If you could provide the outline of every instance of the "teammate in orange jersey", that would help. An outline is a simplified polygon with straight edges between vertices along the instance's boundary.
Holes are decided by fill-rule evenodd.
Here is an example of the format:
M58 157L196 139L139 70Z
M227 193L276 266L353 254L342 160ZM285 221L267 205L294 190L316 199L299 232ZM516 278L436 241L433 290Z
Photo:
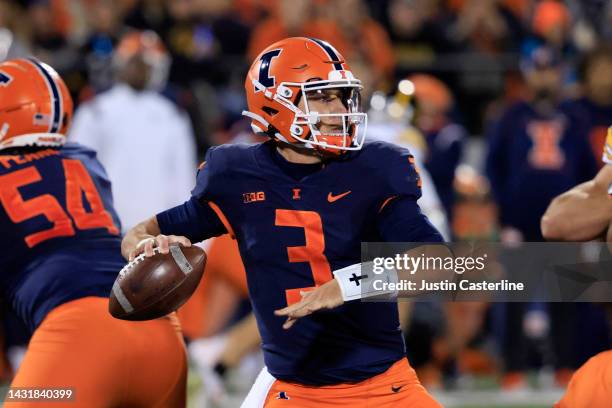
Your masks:
M0 292L33 334L27 352L4 401L11 407L36 407L45 406L94 408L99 407L183 407L186 399L186 356L178 324L174 316L145 322L129 322L113 319L108 312L108 295L118 272L124 264L120 251L119 223L112 205L110 183L94 152L79 145L65 142L72 115L72 102L64 82L52 68L34 59L9 60L0 64L0 231ZM49 398L44 401L23 399L37 395L35 389Z
M612 350L608 350L600 353L590 359L580 368L575 372L568 386L566 393L560 401L555 404L555 408L609 408L612 400Z
M209 149L205 165L199 170L193 194L185 203L143 221L127 233L122 243L123 256L130 259L142 251L150 257L154 244L167 253L169 241L187 244L227 233L236 238L246 272L250 296L261 337L266 368L260 374L242 407L278 408L336 407L401 407L427 408L440 406L421 385L408 363L395 302L360 303L361 257L361 242L374 241L403 242L442 242L441 236L419 209L420 180L409 151L392 144L364 141L367 118L360 105L361 82L355 78L344 58L327 41L300 37L284 39L266 48L253 62L245 82L249 111L243 113L251 119L254 131L268 135L270 141L252 145L231 144Z

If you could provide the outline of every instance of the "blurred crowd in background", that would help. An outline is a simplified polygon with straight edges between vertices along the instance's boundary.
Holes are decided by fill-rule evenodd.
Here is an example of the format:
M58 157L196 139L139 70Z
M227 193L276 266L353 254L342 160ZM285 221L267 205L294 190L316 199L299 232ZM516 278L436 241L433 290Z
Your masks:
M66 80L77 102L81 103L112 86L114 79L111 61L120 39L131 30L153 30L160 36L171 58L165 94L190 114L200 151L232 136L244 105L242 90L246 69L261 49L286 36L311 36L326 39L342 52L370 91L393 92L398 81L415 72L432 74L452 89L454 113L472 134L480 134L504 104L521 96L524 88L520 73L520 58L539 45L546 44L562 59L562 89L575 96L581 76L580 64L584 56L612 38L612 6L605 0L568 1L506 0L129 0L1 0L0 5L0 59L32 54L54 66Z
M255 138L241 112L245 108L244 79L248 67L262 49L287 36L317 37L330 42L346 57L354 73L364 84L364 109L370 112L369 136L410 146L431 183L424 182L424 210L450 240L474 239L512 241L542 241L539 221L551 199L574 185L592 178L600 166L606 130L612 123L612 0L41 0L0 0L0 60L33 55L54 67L67 82L78 108L71 138L95 147L113 182L118 209L125 230L145 216L178 203L187 197L196 163L211 145ZM427 386L453 386L462 374L500 374L502 386L509 389L528 385L524 373L531 368L552 367L557 385L564 386L572 372L590 356L611 346L606 306L585 304L492 305L469 303L455 305L415 304L405 322L410 359ZM219 334L224 326L196 329L196 336ZM140 174L147 174L159 182L139 187ZM236 290L238 299L248 296L243 289ZM145 207L131 208L136 197ZM592 334L586 342L579 336L586 331ZM158 197L143 198L153 190Z

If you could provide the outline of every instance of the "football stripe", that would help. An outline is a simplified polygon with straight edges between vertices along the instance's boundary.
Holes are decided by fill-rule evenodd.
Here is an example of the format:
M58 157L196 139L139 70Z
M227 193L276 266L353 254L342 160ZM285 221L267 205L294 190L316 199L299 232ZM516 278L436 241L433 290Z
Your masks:
M193 270L193 268L183 253L178 245L171 245L169 248L172 256L177 265L185 275L190 274Z
M113 284L112 290L116 298L120 305L126 313L130 313L134 311L133 307L123 292L117 281Z

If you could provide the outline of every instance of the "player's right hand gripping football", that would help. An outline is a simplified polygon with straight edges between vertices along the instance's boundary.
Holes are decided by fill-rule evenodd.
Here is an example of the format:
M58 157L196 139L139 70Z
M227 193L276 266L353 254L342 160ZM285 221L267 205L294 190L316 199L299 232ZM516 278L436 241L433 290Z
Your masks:
M139 254L144 253L147 258L155 255L154 248L158 248L160 253L169 253L169 246L175 242L187 247L191 246L191 242L187 237L174 235L167 235L161 234L156 217L151 217L130 229L125 235L122 241L121 246L122 255L130 262L134 260Z
M171 244L178 243L186 247L192 246L190 240L184 236L168 235L160 234L156 236L149 236L142 239L135 246L128 254L128 259L130 262L143 252L147 258L155 255L154 248L158 248L160 253L165 254L169 253L169 247Z

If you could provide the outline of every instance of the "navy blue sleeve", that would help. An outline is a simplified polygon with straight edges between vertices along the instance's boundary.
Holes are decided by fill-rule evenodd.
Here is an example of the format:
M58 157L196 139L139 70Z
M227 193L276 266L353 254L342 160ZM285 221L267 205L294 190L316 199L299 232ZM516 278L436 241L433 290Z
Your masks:
M385 179L387 183L387 195L382 199L386 199L391 196L402 196L409 197L415 200L421 197L421 182L420 177L414 163L414 158L407 149L398 148L395 151L383 158L383 165L385 169Z
M227 233L227 230L213 209L206 203L200 201L197 197L192 197L191 199L180 205L157 214L157 219L161 233L165 235L178 235L187 237L193 242L199 242L209 238Z
M381 177L381 189L380 201L377 205L377 227L380 237L387 242L444 242L441 235L420 210L417 201L421 196L421 180L413 157L407 149L398 146L385 143L379 143L374 145L377 155L378 170Z
M405 196L393 199L384 207L378 216L378 231L382 239L387 242L445 242L442 236L421 211L415 199Z

